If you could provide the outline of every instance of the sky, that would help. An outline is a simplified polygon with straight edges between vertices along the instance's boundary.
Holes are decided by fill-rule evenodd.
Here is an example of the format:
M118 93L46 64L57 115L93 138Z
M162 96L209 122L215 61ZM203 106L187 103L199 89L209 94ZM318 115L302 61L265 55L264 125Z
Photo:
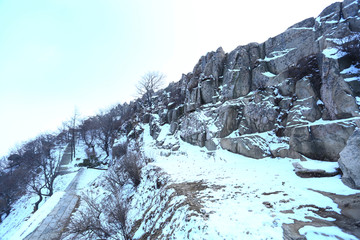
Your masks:
M279 34L294 24L309 17L316 17L327 6L335 0L259 0L255 1L229 0L102 0L0 0L0 156L6 155L18 145L43 133L54 133L77 111L84 117L94 115L117 104L131 101L136 95L135 85L146 72L157 71L165 73L167 82L174 82L180 80L182 73L190 73L201 56L222 46L225 52L229 52L238 46L253 42L262 42Z

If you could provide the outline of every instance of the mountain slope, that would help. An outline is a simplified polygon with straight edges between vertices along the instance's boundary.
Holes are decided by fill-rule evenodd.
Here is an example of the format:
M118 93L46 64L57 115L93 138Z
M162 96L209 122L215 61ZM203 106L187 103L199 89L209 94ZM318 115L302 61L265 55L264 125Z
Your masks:
M349 138L356 138L356 132L359 125L359 99L360 62L357 53L360 26L359 1L346 1L330 5L316 18L309 18L291 27L283 33L261 44L255 43L239 47L227 54L221 48L202 57L192 72L182 76L181 80L154 94L149 105L145 98L117 107L118 117L125 119L119 138L128 141L128 151L138 155L137 163L142 166L140 184L125 180L117 190L121 202L127 204L127 211L125 235L133 239L317 239L321 236L332 239L360 239L358 227L359 191L342 184L338 161L340 156L351 160L351 165L341 164L344 183L353 188L360 188L356 184L358 176L348 166L359 166L360 161L357 155L340 154L347 144ZM113 171L121 172L126 156L117 156L114 161ZM124 143L115 143L113 150Z

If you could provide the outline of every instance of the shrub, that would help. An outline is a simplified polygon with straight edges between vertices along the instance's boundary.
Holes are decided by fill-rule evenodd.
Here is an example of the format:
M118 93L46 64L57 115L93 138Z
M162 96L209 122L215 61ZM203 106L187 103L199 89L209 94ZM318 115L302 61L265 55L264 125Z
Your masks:
M138 162L138 157L133 153L128 153L123 159L123 165L125 172L127 172L129 176L129 177L135 186L135 187L139 185L141 181L141 169Z
M113 159L119 159L123 156L126 155L127 151L127 147L128 143L126 142L124 142L120 144L113 147L112 149L112 153Z
M101 164L98 158L94 155L89 155L91 156L87 159L84 159L83 162L78 164L79 167L88 167L93 168L97 167Z
M121 232L125 239L130 239L126 231L126 220L128 209L127 205L121 201L119 195L111 196L100 202L95 198L87 196L83 197L85 207L77 212L74 217L70 220L69 229L69 233L80 234L91 239L95 237L98 239L106 239L117 234L119 232ZM107 221L103 220L107 219Z

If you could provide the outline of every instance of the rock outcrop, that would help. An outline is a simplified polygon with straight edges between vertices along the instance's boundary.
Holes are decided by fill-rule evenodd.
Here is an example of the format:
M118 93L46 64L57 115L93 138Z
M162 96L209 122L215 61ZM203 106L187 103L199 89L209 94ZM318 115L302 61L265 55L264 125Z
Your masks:
M360 96L355 83L359 82L360 71L350 71L349 68L359 68L360 62L349 61L351 53L343 52L342 45L359 35L359 2L346 0L342 3L335 3L326 8L317 18L310 18L292 26L283 33L260 44L254 43L239 47L227 54L221 48L202 57L192 72L182 76L181 83L185 98L184 104L185 114L175 120L178 124L183 140L199 146L211 146L212 149L216 149L215 145L237 153L258 158L270 156L297 157L301 155L315 159L327 161L337 161L341 150L345 147L346 142L359 123L359 106L357 100ZM288 145L287 150L280 153L269 147L268 139L259 141L258 133L272 132L282 139L282 143ZM351 73L351 81L347 79ZM262 148L255 144L261 143Z
M347 142L345 147L340 153L339 166L343 173L342 180L348 186L353 188L360 189L360 129L356 129Z

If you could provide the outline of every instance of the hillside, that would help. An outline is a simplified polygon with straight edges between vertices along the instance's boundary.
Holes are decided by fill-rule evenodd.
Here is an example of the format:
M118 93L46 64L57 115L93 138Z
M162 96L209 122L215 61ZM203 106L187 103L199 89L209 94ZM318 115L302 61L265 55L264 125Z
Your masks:
M119 105L105 114L89 118L78 126L67 131L73 137L64 142L77 139L78 166L108 169L82 192L77 192L80 201L67 226L61 233L61 239L289 239L360 239L360 128L360 0L346 0L329 6L316 18L310 18L288 28L285 32L262 43L251 43L226 53L220 48L201 57L192 72L183 75L180 80L157 92L148 91L144 96L128 104Z

